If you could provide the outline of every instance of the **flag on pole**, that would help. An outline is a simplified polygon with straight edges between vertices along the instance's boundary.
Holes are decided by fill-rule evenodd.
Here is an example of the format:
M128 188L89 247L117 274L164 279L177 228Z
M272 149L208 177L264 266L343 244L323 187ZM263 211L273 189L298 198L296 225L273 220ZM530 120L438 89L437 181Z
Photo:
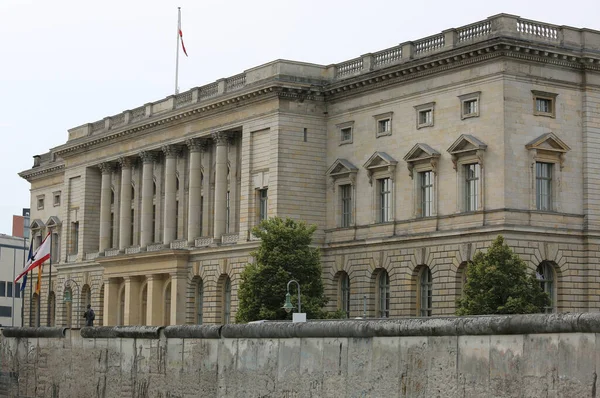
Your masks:
M32 259L34 255L33 248L33 239L31 239L28 255L27 260L23 267L23 269L27 269L31 263ZM24 274L23 281L20 290L24 291L27 282L28 274Z
M32 257L30 262L28 262L29 265L17 276L14 282L16 283L18 281L25 275L29 272L36 268L40 266L46 261L50 259L50 253L51 239L49 238L50 234L48 234L40 246L35 252Z
M37 281L35 289L35 293L39 296L41 288L42 277L43 269L43 265L40 265L38 269L38 274Z
M183 37L182 33L181 26L179 26L179 34L183 51L187 58L188 55L183 41Z

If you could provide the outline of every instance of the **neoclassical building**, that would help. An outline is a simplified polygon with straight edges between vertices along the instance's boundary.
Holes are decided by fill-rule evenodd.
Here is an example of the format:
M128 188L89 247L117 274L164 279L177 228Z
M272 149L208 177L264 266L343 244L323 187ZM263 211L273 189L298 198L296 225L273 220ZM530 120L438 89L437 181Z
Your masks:
M318 225L314 244L320 247L330 310L341 308L351 316L390 317L452 314L461 292L465 263L500 234L531 268L553 299L548 311L600 311L600 190L600 32L537 22L502 13L479 22L329 66L281 60L69 130L68 141L35 158L33 167L19 174L31 183L31 229L37 245L47 233L53 234L53 276L50 286L46 269L41 297L27 297L40 312L40 320L26 309L28 322L78 326L84 306L90 302L104 325L223 323L235 321L239 275L259 243L250 231L262 219L274 216L290 217Z

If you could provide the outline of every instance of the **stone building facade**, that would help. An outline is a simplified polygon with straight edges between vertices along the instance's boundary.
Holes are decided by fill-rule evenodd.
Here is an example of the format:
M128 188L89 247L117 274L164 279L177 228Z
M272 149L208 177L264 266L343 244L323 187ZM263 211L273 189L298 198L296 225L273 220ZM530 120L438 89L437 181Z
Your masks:
M31 231L38 244L48 232L54 236L52 285L42 289L55 297L49 323L77 326L78 309L91 302L104 325L223 323L235 321L239 275L258 243L250 231L263 217L290 217L318 225L314 243L320 247L329 307L345 309L349 316L390 317L453 314L462 287L465 263L500 234L537 274L553 301L548 311L600 311L600 235L600 196L596 186L600 176L600 32L532 21L503 13L479 22L329 66L280 60L250 69L238 75L69 130L67 142L34 159L34 167L19 174L31 183ZM29 299L46 309L48 293ZM48 323L47 313L39 318L26 314L31 323Z

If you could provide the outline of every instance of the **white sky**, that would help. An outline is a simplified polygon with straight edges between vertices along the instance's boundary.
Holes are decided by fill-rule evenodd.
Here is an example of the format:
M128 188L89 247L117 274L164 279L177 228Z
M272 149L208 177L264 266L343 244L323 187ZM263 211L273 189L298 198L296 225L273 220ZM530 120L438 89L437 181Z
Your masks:
M67 142L67 129L155 101L173 93L175 58L177 6L182 6L182 29L189 58L180 58L180 90L184 91L276 59L287 59L327 65L467 24L504 12L539 21L600 30L600 4L599 0L545 1L506 0L452 1L431 0L422 2L372 0L368 1L344 0L245 0L178 0L105 0L98 2L63 0L0 0L0 136L1 186L0 205L0 233L11 233L12 214L21 214L21 209L30 205L29 184L16 174L33 166L32 156Z

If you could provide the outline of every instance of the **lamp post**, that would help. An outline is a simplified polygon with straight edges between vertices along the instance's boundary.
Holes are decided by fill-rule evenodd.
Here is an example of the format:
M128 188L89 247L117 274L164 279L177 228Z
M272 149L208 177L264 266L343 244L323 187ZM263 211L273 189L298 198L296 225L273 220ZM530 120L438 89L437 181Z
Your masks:
M298 291L298 312L293 314L293 322L306 322L306 314L301 313L301 299L300 286L297 281L292 279L287 284L287 290L285 302L284 306L282 308L288 313L290 313L294 307L291 302L290 285L292 283L296 283Z
M81 297L79 297L79 286L77 282L72 279L67 279L64 284L64 291L66 291L66 289L70 287L70 283L74 284L77 290L77 295L79 298L77 306L77 310L78 316L76 317L77 319L77 326L79 329L80 325L80 316L79 318L80 310L80 305ZM72 303L73 297L72 299L72 295L66 296L68 295L63 294L63 302L68 302ZM71 310L71 316L72 314L72 308ZM71 325L68 326L71 327Z

